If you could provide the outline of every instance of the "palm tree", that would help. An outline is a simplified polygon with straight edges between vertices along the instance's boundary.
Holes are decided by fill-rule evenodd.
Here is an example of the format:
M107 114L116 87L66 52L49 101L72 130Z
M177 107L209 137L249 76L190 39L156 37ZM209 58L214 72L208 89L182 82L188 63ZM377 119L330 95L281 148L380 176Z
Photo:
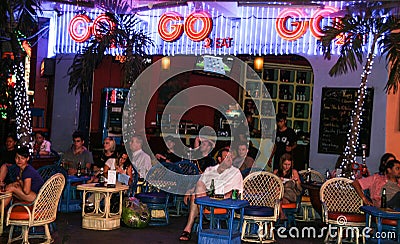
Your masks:
M355 162L356 152L358 146L359 132L362 112L366 90L368 76L371 71L375 50L380 49L382 56L386 55L387 63L389 70L388 80L385 88L387 93L393 92L397 92L400 75L399 51L400 47L400 20L397 16L393 15L393 6L387 5L383 2L368 2L357 5L358 11L353 14L347 14L336 21L330 26L325 26L323 31L324 35L320 41L325 59L331 59L332 42L336 40L338 36L344 37L344 43L340 48L340 54L337 61L329 72L329 76L336 76L357 70L357 63L362 64L364 68L358 93L358 99L352 114L350 130L344 154L344 159L342 163L342 177L355 178L351 166ZM371 40L367 49L367 61L363 63L364 47L369 43L364 40Z
M101 35L92 38L89 44L82 53L76 55L68 71L69 79L69 92L75 91L75 94L79 93L81 97L79 120L79 130L83 131L88 137L91 110L90 106L93 75L94 71L102 61L105 56L106 51L114 47L123 48L124 61L123 66L122 86L126 87L132 83L145 68L148 55L148 49L154 43L144 31L137 28L139 21L134 14L123 14L130 12L129 5L123 0L104 0L98 4L106 11L106 15L115 25L111 27L106 24L101 23L98 30Z
M24 36L30 36L35 32L38 21L38 17L37 13L41 12L40 0L4 0L0 2L0 17L2 21L0 21L0 41L1 53L5 58L0 60L1 73L0 78L1 85L0 93L4 102L9 106L8 111L8 116L15 114L17 131L17 135L22 145L30 146L32 129L31 124L31 117L28 111L29 105L26 89L24 75L24 63L27 56L26 50L22 48L21 43L25 40L29 40ZM15 93L7 84L8 77L14 74L16 76Z

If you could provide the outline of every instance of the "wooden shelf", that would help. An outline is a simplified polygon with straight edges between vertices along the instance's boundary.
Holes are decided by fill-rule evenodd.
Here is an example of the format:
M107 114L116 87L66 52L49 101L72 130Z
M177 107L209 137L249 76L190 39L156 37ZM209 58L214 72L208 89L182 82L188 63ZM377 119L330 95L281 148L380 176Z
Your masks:
M241 102L245 112L252 112L256 122L255 126L258 130L263 126L275 126L275 114L279 112L286 113L287 115L288 126L292 127L296 131L310 132L311 122L312 94L313 92L313 76L312 68L308 66L290 65L270 63L265 63L262 71L254 73L249 67L244 68L244 88ZM254 67L252 61L248 62L250 67ZM249 106L249 103L253 103L253 107ZM255 108L255 103L260 109ZM267 137L270 135L262 135Z

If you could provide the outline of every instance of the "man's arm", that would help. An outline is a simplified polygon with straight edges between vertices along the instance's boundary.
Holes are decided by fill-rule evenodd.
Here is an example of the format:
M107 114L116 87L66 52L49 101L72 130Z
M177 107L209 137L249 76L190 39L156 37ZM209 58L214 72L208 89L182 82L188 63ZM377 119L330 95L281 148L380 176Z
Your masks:
M357 193L362 199L364 203L364 204L372 206L373 204L364 194L363 190L358 180L354 180L352 183L352 184L355 189Z

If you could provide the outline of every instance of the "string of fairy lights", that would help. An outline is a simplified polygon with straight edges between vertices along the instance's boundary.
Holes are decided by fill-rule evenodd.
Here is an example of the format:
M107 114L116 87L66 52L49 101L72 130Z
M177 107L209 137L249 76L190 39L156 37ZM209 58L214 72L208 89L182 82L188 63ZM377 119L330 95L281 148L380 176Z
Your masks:
M129 143L130 138L136 134L136 129L135 127L136 123L137 105L136 101L137 99L136 94L137 86L135 81L132 86L126 100L124 108L123 119L123 125L125 133L124 136L125 144Z
M19 62L18 64L14 65L14 69L16 74L15 97L14 96L15 106L16 118L17 136L22 146L27 146L32 152L31 139L32 130L31 123L31 115L29 109L30 106L28 96L26 91L24 75L24 62Z
M27 146L32 154L33 152L32 137L31 114L29 109L30 107L26 84L29 79L29 70L26 69L27 64L29 68L30 56L29 58L30 52L30 47L29 42L27 47L24 46L24 40L26 40L26 36L19 31L17 32L18 38L18 43L21 49L25 51L27 55L25 56L24 61L19 61L14 64L13 68L16 77L15 92L14 101L15 105L17 136L21 146Z
M358 93L357 99L355 102L355 109L353 109L350 124L353 125L355 119L356 126L350 127L349 132L347 135L348 140L346 146L344 153L344 157L339 168L343 169L339 175L339 176L348 178L355 179L355 175L352 169L351 165L356 162L356 152L359 145L359 135L362 122L363 122L362 115L365 98L366 98L367 80L368 75L371 74L372 67L374 62L373 60L376 56L373 52L368 58L365 66L361 75L361 80L360 87ZM362 81L365 79L365 82Z

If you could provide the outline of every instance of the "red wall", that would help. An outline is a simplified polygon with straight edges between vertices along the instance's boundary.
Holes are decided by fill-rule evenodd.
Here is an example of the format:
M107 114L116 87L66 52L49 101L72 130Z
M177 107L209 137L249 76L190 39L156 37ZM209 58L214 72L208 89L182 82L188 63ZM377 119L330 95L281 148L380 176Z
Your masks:
M121 64L112 62L112 58L110 56L103 60L100 66L95 72L94 78L92 115L91 133L100 133L99 127L100 119L101 89L107 87L121 87ZM234 81L217 77L194 74L190 72L187 76L189 80L188 86L203 85L207 85L214 86L223 90L230 94L233 98L238 99L239 95L239 86ZM188 111L181 119L193 121L192 123L213 126L214 124L214 109L209 107L200 106ZM149 107L147 110L146 119L146 127L149 127L151 122L155 121L159 101L158 100L158 93L156 93L154 97L151 99ZM149 82L149 86L155 87L158 84L161 72L154 72L154 77L153 81ZM155 62L162 57L158 56L153 57L153 62ZM238 68L235 72L240 72Z

